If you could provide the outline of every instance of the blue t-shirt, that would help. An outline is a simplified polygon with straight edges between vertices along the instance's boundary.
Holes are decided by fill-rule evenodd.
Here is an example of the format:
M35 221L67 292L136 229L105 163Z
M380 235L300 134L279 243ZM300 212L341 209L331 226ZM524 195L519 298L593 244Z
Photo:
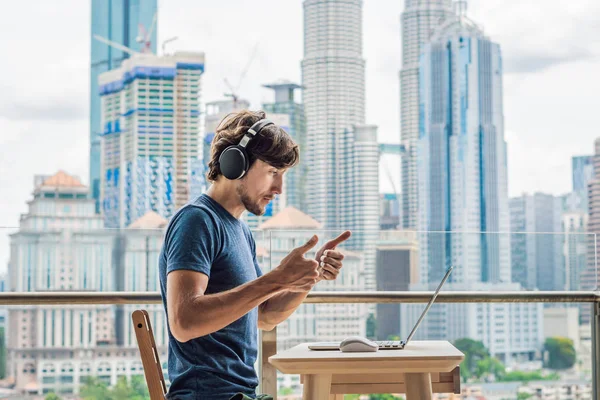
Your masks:
M176 270L190 270L205 274L210 278L205 294L213 294L229 290L253 280L262 275L256 259L255 243L251 232L246 223L237 219L208 195L203 194L193 202L185 206L173 216L167 229L159 261L159 274L162 298L166 311L166 290L167 274ZM180 399L227 400L239 391L254 398L258 381L254 365L257 358L257 308L217 332L182 343L174 339L169 327L168 372L171 383L168 399ZM197 318L203 318L202 310L198 310Z

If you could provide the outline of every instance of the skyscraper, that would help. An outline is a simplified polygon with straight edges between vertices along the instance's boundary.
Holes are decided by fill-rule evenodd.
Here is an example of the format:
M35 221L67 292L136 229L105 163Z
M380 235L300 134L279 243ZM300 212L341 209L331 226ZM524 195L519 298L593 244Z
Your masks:
M507 181L506 144L504 138L502 92L502 63L499 45L491 42L475 24L463 16L458 16L455 21L440 28L424 48L420 66L420 115L418 159L419 187L419 231L424 232L475 232L475 234L440 234L422 235L421 248L421 276L430 281L438 281L449 264L461 265L453 274L453 280L459 282L511 282L509 236L484 232L509 232L509 220Z
M100 92L102 97L101 118L103 129L101 144L101 195L106 227L126 227L149 211L154 211L164 218L168 218L179 208L187 203L195 190L194 171L200 170L199 145L201 132L199 107L201 86L201 76L204 70L204 53L177 52L172 55L159 57L152 54L137 54L122 63L120 68L102 74L99 78Z
M94 35L98 35L104 38L137 51L147 44L136 45L136 39L138 35L146 33L150 30L157 11L157 0L92 0L91 11L91 38L90 93L90 186L92 197L96 200L95 205L96 214L100 212L100 174L101 156L100 152L101 118L101 102L97 84L99 75L105 72L119 67L122 61L129 58L129 54L121 50L116 49L94 39ZM150 51L156 53L157 32L156 21L149 38Z
M302 62L302 81L307 133L307 149L304 153L305 159L309 167L307 177L311 187L307 200L307 213L328 228L337 229L344 228L342 219L343 211L340 205L344 202L342 186L347 171L340 167L344 161L343 138L346 132L351 132L355 124L365 124L365 62L362 55L362 0L304 0L304 58Z
M418 218L420 253L420 287L413 287L418 290L435 287L449 266L456 266L445 290L504 291L520 291L521 285L511 282L511 254L509 228L506 145L504 138L502 92L502 62L499 46L491 41L476 24L461 13L440 27L422 49L419 72L419 133L417 157L419 192L419 209ZM542 341L541 305L451 304L438 304L431 309L419 337L449 340L467 337L482 341L492 354L507 362L516 356L531 358ZM401 314L401 328L406 329L422 309L409 311L410 307L403 304Z
M419 128L419 59L423 44L428 42L435 29L439 28L445 19L452 16L452 0L405 0L405 7L401 17L402 57L402 68L400 72L400 87L401 93L400 104L401 126L401 142L405 145L406 152L402 159L402 224L404 228L415 229L417 225L418 212L417 165L417 144Z
M377 128L373 125L365 125L365 63L362 57L362 0L304 0L304 58L302 62L302 82L307 131L307 142L304 154L308 168L306 210L311 217L323 222L326 229L344 230L349 229L355 231L347 245L354 249L364 251L365 269L365 280L367 289L375 289L375 248L378 232L379 205Z
M511 265L512 282L517 282L527 289L550 290L565 290L565 273L563 249L565 236L561 234L563 230L562 223L563 199L549 194L537 193L510 199Z

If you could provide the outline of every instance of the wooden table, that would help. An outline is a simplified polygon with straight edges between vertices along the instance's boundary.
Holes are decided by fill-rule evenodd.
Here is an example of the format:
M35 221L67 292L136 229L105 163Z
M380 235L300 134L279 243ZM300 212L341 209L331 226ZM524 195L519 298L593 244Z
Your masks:
M460 379L458 366L464 358L463 354L447 341L411 341L403 350L380 350L376 352L346 353L339 351L309 350L307 344L302 344L269 357L269 362L284 374L300 374L304 385L303 400L343 400L343 394L396 393L406 393L408 400L431 400L433 392L449 392L460 393Z

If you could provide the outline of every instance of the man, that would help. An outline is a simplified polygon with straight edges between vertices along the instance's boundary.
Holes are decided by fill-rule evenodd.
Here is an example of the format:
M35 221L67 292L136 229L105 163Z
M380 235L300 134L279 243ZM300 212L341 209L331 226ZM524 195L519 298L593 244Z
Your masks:
M159 261L161 292L168 319L169 339L168 372L171 383L168 399L197 399L208 400L253 399L258 382L254 367L257 356L257 329L270 330L286 319L297 309L313 286L321 280L333 280L338 276L344 256L335 247L350 237L350 232L346 231L317 251L315 259L305 258L305 254L319 242L316 234L305 244L289 253L277 268L263 276L256 259L255 243L247 225L239 219L245 210L260 216L274 196L282 193L283 174L299 162L299 148L285 131L271 123L265 124L263 112L243 111L225 118L218 128L212 143L208 179L213 183L207 192L177 212L169 223ZM239 171L240 164L222 156L225 149L244 143L248 161L248 170ZM268 395L260 395L258 399L270 399Z

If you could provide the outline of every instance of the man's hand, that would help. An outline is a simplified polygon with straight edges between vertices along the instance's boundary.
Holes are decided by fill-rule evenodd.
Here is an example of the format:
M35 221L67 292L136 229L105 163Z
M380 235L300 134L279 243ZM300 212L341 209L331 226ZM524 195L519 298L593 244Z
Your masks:
M345 231L336 238L327 242L316 254L316 259L319 263L319 277L318 281L325 280L335 280L337 277L342 267L342 261L344 257L342 253L336 249L337 246L347 240L351 235L351 231Z
M279 282L284 285L287 290L293 292L305 292L310 290L318 280L319 276L318 268L319 263L312 259L303 256L318 243L318 238L315 234L307 243L293 250L282 260L280 265L270 273L276 274Z

